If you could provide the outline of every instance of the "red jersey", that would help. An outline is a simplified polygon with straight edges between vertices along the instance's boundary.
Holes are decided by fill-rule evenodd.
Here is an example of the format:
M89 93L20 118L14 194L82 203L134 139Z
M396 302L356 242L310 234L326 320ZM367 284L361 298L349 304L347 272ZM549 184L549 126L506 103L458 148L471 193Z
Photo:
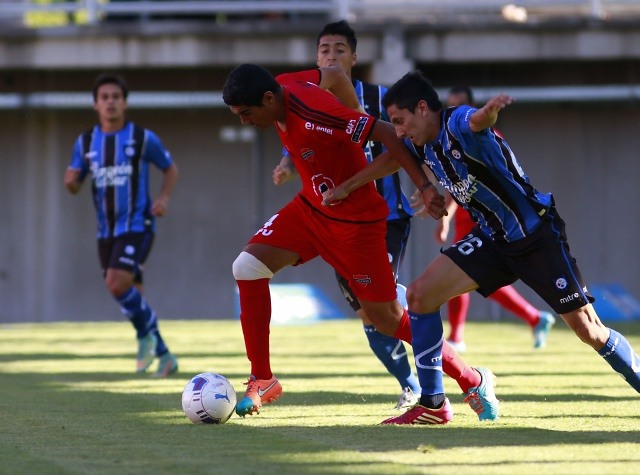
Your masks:
M322 192L335 187L368 165L363 149L376 119L369 115L360 113L343 105L333 94L317 86L320 81L320 70L311 70L280 75L275 78L283 88L286 111L286 130L282 130L276 121L275 127L301 178L302 188L300 195L305 201L327 217L349 222L369 222L386 219L389 212L387 204L376 190L373 181L350 193L347 198L330 207L322 207Z

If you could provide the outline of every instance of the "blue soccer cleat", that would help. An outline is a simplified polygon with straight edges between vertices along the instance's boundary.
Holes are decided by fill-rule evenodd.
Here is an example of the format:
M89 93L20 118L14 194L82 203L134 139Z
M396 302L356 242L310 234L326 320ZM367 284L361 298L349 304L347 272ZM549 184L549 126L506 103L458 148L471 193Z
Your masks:
M546 346L547 337L551 327L555 324L556 320L551 313L544 311L540 311L540 320L536 325L533 330L534 342L534 348L538 349L543 348Z
M474 368L481 374L481 383L476 387L470 388L464 399L476 413L480 421L487 420L497 420L499 417L499 402L496 397L494 389L495 383L495 377L488 369L482 368Z
M136 359L136 371L140 373L144 372L150 367L154 360L156 355L157 337L151 332L144 337L138 339L138 351Z

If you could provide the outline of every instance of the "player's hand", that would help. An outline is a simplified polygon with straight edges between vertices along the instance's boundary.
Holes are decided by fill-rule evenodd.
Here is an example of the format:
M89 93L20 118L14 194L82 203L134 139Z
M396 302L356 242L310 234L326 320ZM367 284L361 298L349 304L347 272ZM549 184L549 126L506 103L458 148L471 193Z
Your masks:
M153 216L160 217L165 216L167 212L168 208L168 203L169 199L165 197L160 197L153 201L151 211Z
M272 175L273 182L276 186L280 186L288 181L292 178L292 170L288 167L278 164L274 169Z
M445 197L439 193L435 186L430 186L420 193L425 206L425 210L427 214L437 220L441 219L444 216L448 215L445 205Z
M428 215L426 207L424 202L422 198L421 194L417 188L410 198L410 205L414 212L414 216L418 217L422 219L426 218Z
M508 105L512 104L516 100L512 97L504 93L500 93L490 99L484 106L490 114L496 114Z
M337 205L341 201L346 198L349 194L342 186L339 185L334 188L327 190L322 193L323 198L322 205L326 207L331 206Z

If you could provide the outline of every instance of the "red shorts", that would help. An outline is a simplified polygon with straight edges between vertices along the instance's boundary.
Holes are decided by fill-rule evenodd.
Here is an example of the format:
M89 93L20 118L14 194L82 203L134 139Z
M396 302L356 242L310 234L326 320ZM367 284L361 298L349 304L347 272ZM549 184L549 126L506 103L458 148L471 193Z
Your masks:
M365 223L346 222L328 218L296 196L294 199L263 225L249 242L263 244L296 252L300 257L296 265L303 263L320 256L341 275L348 279L352 290L360 300L376 302L388 302L396 299L396 286L386 247L386 219Z

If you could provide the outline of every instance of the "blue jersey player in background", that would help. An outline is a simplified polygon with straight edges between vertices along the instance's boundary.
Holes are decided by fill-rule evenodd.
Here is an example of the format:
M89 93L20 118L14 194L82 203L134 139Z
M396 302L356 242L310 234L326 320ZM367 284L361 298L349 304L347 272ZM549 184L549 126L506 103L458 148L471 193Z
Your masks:
M94 107L100 123L81 134L75 142L71 162L65 173L64 186L73 194L78 193L85 178L90 175L93 198L97 216L98 252L106 286L136 330L138 345L136 372L146 372L157 356L160 360L154 377L165 377L177 371L178 365L177 359L168 349L159 331L157 315L142 296L142 267L151 249L155 231L155 217L166 215L170 197L178 176L178 170L171 156L154 133L126 120L128 88L123 78L117 75L103 74L96 79L93 89ZM149 195L149 166L155 166L163 172L163 179L158 197L152 202Z
M420 392L419 382L411 369L403 341L380 333L366 317L357 298L350 288L347 280L336 273L338 283L348 303L363 322L365 332L371 349L389 372L397 379L402 391L396 409L409 407L416 403ZM408 199L403 192L398 172L375 181L377 190L385 199L389 207L386 241L390 262L396 278L405 254L413 213ZM339 65L349 77L357 59L356 55L357 39L354 31L345 20L324 25L317 38L317 66L322 67ZM386 91L386 87L367 83L351 78L360 103L367 114L389 121L381 101ZM287 181L296 174L291 158L285 152L280 164L274 169L273 178L275 184L279 185ZM384 150L382 144L377 142L369 142L365 148L365 154L369 163ZM406 288L398 283L398 300L404 304Z
M592 305L593 298L589 293L569 248L564 223L556 209L552 195L534 188L506 142L492 131L500 111L514 100L504 93L493 97L480 110L466 105L444 109L432 85L419 70L407 74L390 88L382 101L399 136L409 140L443 187L449 191L458 204L470 212L476 224L471 233L441 253L408 288L407 296L416 364L423 393L419 404L402 415L384 422L390 424L445 423L452 419L453 414L442 384L441 353L444 332L439 307L454 296L474 290L487 297L499 288L520 279L546 301L563 319L582 341L591 347L636 390L640 393L640 359L624 336L602 324ZM368 172L355 175L342 185L353 189L353 183L378 176L375 168L370 166ZM345 199L346 191L335 189L325 193L325 200Z

